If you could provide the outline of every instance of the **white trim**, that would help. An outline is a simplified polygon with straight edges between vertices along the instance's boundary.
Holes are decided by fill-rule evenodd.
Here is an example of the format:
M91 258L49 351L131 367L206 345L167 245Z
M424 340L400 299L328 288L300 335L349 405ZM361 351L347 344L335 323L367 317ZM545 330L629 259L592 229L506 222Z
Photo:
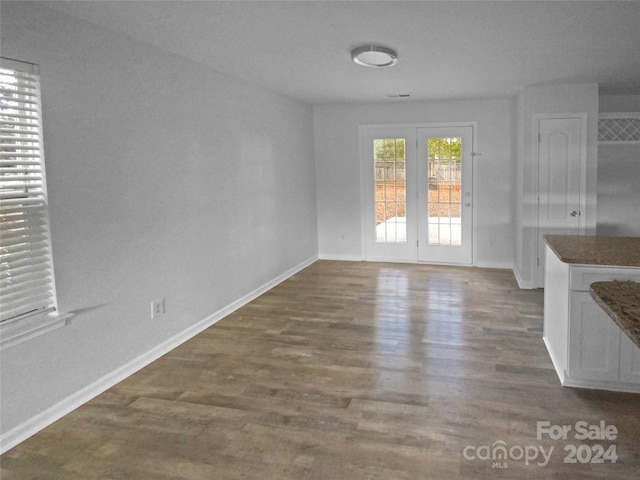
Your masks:
M172 350L277 285L313 263L317 260L317 256L313 256L261 286L158 345L133 360L118 368L19 425L4 433L0 437L0 454L7 451L72 411Z
M640 141L598 141L598 146L614 146L633 145L639 145Z
M373 256L366 259L365 262L380 263L403 263L418 264L422 264L422 262L418 262L415 258L409 258L387 257L377 257Z
M561 369L546 337L542 337L561 385L564 387L592 389L632 393L640 393L640 385L631 383L622 383L614 381L613 382L607 381L587 380L575 379L568 377L565 371Z
M447 127L456 127L473 126L477 126L478 121L464 121L460 122L439 122L417 123L386 124L362 124L358 126L368 128L416 128Z
M534 283L533 281L524 281L518 269L514 267L512 270L516 279L518 285L520 289L534 289L538 288Z
M31 75L40 75L40 67L38 64L8 57L0 56L0 68L12 69L19 72L24 73Z
M478 182L479 172L474 162L481 160L477 157L482 153L478 151L479 131L479 121L472 121L468 122L472 128L472 141L471 164L472 186L472 264L477 266L478 253L477 255L478 245L477 239L478 217L478 210L477 206L478 200Z
M448 264L452 266L471 266L479 268L513 270L513 263L510 261L482 261L472 265ZM342 261L348 261L361 262L365 260L360 256L356 255L338 254L324 253L319 255L319 260ZM445 264L426 262L417 262L413 259L397 260L398 259L379 258L381 259L367 260L366 261L392 263L413 263L423 265L447 265Z
M566 374L563 369L561 369L559 364L554 354L547 337L543 335L543 341L547 350L557 375L561 384L564 385Z
M598 114L598 118L606 119L625 118L623 119L632 118L640 118L640 112L602 112Z
M363 258L359 255L338 254L326 253L319 254L318 260L322 260L345 261L359 261L357 262L363 261Z
M68 325L73 313L60 314L54 313L44 313L27 317L11 323L7 322L0 326L0 351L2 351L39 336L64 326Z
M513 263L510 261L478 261L474 266L478 268L497 269L502 269L513 270Z
M604 381L582 380L572 379L565 376L565 380L560 384L564 387L580 388L594 390L601 390L621 392L632 393L640 393L640 385L636 384Z

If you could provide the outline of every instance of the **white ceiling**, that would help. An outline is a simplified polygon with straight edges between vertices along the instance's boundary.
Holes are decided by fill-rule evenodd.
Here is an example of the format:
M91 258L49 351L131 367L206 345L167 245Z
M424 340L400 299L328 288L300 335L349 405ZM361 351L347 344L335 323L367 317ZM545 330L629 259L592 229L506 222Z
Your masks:
M47 1L43 4L212 67L218 71L311 103L389 101L388 95L411 94L410 100L502 97L513 94L523 85L575 82L599 82L603 94L640 94L640 1L464 1L213 1ZM353 47L371 42L390 47L398 51L399 63L391 69L374 69L357 66L351 62L349 52Z

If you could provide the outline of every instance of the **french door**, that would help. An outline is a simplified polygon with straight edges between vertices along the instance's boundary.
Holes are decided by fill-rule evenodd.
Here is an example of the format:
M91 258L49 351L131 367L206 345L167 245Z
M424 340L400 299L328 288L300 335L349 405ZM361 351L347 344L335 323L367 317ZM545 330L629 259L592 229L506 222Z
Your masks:
M362 163L363 249L365 260L462 264L472 264L472 221L472 164L473 126L442 126L425 127L408 126L364 126L360 128Z
M366 260L381 261L415 262L417 258L417 208L416 193L417 189L416 168L416 129L404 127L372 127L360 127L361 152L362 206L362 223L364 255Z
M472 264L472 164L472 127L439 127L421 128L417 129L418 146L417 150L418 158L418 203L419 207L418 230L418 261L463 264Z

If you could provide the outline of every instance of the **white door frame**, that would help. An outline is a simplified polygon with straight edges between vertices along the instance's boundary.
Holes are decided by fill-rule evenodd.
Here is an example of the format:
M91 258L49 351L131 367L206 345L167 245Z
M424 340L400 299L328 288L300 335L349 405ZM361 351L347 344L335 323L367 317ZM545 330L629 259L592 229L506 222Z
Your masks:
M545 242L540 237L539 213L540 187L539 181L540 167L539 162L540 148L540 144L538 140L540 132L540 120L547 119L580 119L581 123L581 132L580 185L579 189L580 201L579 234L583 235L586 231L587 187L587 122L588 116L586 112L572 113L534 114L532 141L534 146L535 170L536 179L535 182L535 194L537 199L535 212L536 216L535 220L536 224L536 237L534 254L532 260L532 265L534 288L543 286L544 282L544 278L540 278L545 259L539 257L541 242Z
M381 261L385 259L372 258L367 254L366 237L370 232L370 226L368 222L368 217L365 213L369 199L369 191L371 187L368 183L370 176L367 172L371 166L371 159L365 156L366 149L363 143L363 137L367 131L388 129L392 131L400 129L415 129L417 141L417 129L422 128L472 127L472 154L471 173L473 191L472 196L472 261L471 265L475 265L477 261L477 197L478 193L477 184L477 174L475 164L479 157L478 148L478 121L467 121L465 122L439 122L396 124L364 124L359 126L360 183L361 241L361 258L365 261ZM418 263L418 249L416 244L414 257L402 260L394 259L386 259L395 262ZM417 171L410 174L417 175Z

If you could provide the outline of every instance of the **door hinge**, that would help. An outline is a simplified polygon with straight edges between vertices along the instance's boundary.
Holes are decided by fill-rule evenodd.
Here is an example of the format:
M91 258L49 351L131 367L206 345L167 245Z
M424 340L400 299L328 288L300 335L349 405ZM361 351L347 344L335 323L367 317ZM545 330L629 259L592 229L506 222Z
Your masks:
M541 140L541 135L539 132L538 137L538 141L540 144Z
M541 265L540 264L540 259L538 256L537 261L537 266Z

